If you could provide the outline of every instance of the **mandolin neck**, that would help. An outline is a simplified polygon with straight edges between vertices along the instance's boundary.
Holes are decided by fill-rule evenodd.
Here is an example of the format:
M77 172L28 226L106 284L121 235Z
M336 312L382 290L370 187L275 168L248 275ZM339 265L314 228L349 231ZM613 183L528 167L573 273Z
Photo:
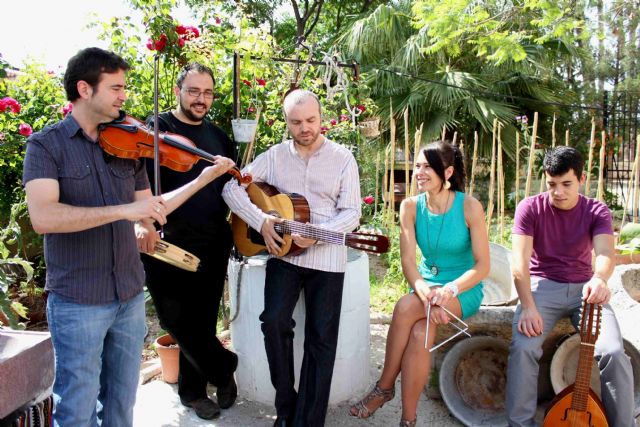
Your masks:
M287 234L298 234L302 237L320 241L331 244L344 245L346 244L346 233L338 232L329 230L314 226L310 224L305 224L290 220L285 220L281 223L277 223L275 226L275 230L280 233Z
M594 344L586 342L581 342L580 347L578 364L571 406L572 409L583 412L587 410L587 408L591 379L591 373L593 365Z

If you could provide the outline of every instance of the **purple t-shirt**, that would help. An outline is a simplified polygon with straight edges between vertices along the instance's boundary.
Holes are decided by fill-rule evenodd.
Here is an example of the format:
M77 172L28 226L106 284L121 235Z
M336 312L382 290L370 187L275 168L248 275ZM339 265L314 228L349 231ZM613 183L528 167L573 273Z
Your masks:
M568 283L587 282L592 276L592 237L601 234L613 234L611 214L607 206L602 202L579 195L579 200L576 206L569 210L558 209L551 205L547 192L524 199L517 207L512 232L513 234L533 236L533 251L530 263L530 274L559 282Z

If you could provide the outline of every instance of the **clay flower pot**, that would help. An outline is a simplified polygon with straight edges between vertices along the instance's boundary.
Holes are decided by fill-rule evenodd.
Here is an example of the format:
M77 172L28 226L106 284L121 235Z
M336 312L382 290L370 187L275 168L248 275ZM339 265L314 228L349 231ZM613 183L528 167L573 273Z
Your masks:
M160 359L162 370L162 377L165 382L173 384L178 382L179 366L179 361L180 349L178 345L170 335L166 334L157 338L154 343L154 347Z

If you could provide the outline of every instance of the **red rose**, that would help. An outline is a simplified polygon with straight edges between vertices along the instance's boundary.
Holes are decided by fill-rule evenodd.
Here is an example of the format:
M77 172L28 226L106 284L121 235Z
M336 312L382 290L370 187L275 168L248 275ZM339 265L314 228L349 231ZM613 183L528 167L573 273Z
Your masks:
M185 29L186 30L185 35L188 38L198 38L200 34L198 28L194 26L186 26Z
M31 135L32 133L32 129L30 125L25 123L21 123L19 126L19 133L24 136L27 137Z
M62 112L64 117L66 117L67 114L72 111L73 107L73 105L72 103L68 103L68 104L62 107Z
M375 200L375 198L371 195L370 195L363 198L363 202L368 205L372 204Z
M215 19L215 23L218 25L220 25L222 21L221 20L220 18L216 16Z
M4 112L8 107L13 113L18 114L21 110L21 105L14 99L10 97L5 97L0 100L0 112Z
M337 120L335 119L331 119L330 122L331 125L334 126L337 124Z
M340 117L340 121L349 121L350 119L351 118L347 115L342 114Z
M181 25L177 25L179 26L176 26L176 32L181 35L186 34L187 30L185 26Z
M166 46L167 41L167 37L165 34L161 34L159 40L155 41L154 46L156 51L163 51Z
M263 86L263 88L266 84L266 80L264 79L256 79L256 81L259 86Z
M361 104L357 106L356 109L360 111L361 113L365 111L366 109L364 105Z
M246 79L243 79L243 83L248 86L251 87L252 87L252 85L250 81Z
M253 107L248 107L247 111L250 113L251 113L255 112L255 108Z
M324 134L330 129L328 127L324 126L322 126L320 130L321 134L325 135Z
M178 41L178 45L180 48L184 47L185 43L185 39L181 38L179 38Z

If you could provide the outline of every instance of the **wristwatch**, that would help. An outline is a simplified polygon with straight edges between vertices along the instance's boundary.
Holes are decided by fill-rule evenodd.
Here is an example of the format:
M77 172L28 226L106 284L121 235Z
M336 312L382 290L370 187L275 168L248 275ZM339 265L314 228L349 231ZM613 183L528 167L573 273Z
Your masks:
M457 283L453 282L448 282L448 283L444 285L443 289L449 290L454 298L458 296L459 290Z

